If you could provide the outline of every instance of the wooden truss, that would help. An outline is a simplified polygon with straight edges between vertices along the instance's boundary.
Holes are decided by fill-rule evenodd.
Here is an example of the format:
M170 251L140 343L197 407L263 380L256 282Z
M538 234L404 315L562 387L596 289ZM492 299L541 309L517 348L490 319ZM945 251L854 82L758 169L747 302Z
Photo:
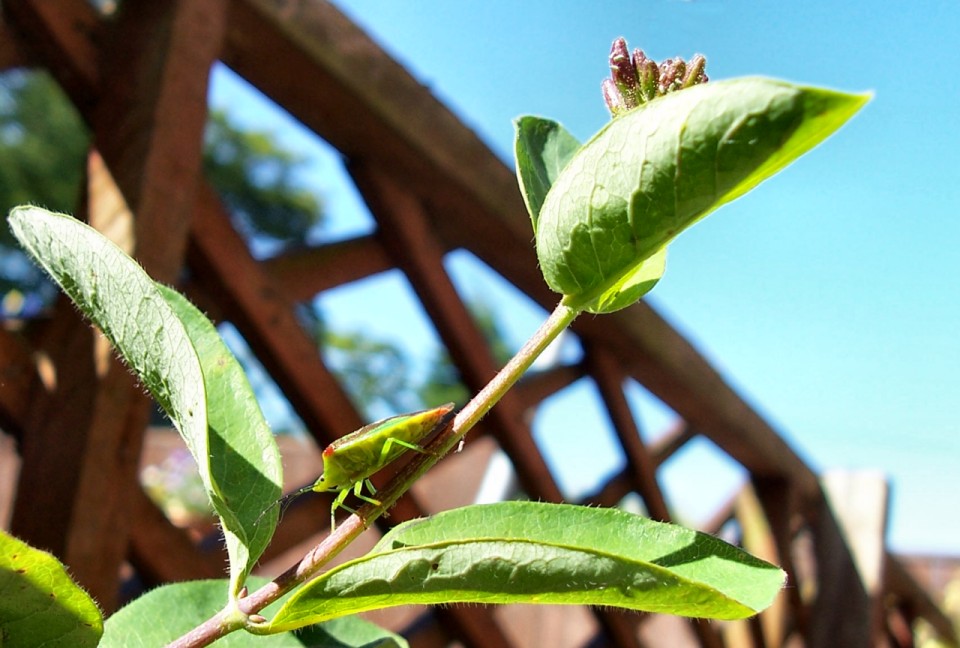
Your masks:
M322 291L397 267L405 274L469 388L478 390L495 371L493 358L442 265L446 252L466 248L548 311L557 299L544 285L531 250L529 222L512 172L437 100L335 8L319 0L179 0L123 3L118 15L107 21L84 0L4 0L0 34L0 70L27 64L51 71L95 135L83 207L87 220L103 230L117 231L154 278L174 284L188 268L191 294L207 311L235 325L321 445L363 422L295 317L294 305ZM771 610L736 630L721 624L690 622L689 640L704 646L911 646L910 624L922 616L944 637L955 641L950 622L883 545L887 488L869 479L821 480L761 416L743 401L693 347L647 305L641 303L617 314L578 320L573 328L584 349L584 362L546 372L505 398L484 421L483 432L507 454L530 498L559 502L562 493L533 441L524 415L545 397L585 376L595 382L627 458L626 467L588 501L611 506L632 492L640 495L652 517L670 520L669 497L657 483L657 470L677 449L702 434L750 473L750 485L710 526L712 532L737 519L746 545L787 569L791 583ZM130 564L146 583L221 576L223 561L174 528L138 487L137 470L150 403L70 306L61 303L52 319L30 337L0 330L0 423L18 439L21 467L11 527L18 536L57 553L108 612L116 606L121 565ZM209 69L219 59L338 150L378 225L375 234L260 261L253 258L200 169ZM493 608L455 607L425 611L407 630L416 646L445 645L454 640L475 647L526 645ZM682 422L655 447L645 447L623 391L628 378L637 381L681 416ZM643 632L656 617L592 609L588 645L678 645ZM324 515L314 508L309 521L291 514L271 555L302 540ZM392 522L422 514L427 496L418 491L393 510ZM853 528L847 514L853 501L866 521Z

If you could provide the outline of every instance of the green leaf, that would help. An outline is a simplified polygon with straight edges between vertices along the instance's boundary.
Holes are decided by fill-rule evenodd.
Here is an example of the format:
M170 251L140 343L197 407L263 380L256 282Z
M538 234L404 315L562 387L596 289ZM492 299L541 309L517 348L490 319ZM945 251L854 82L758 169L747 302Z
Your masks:
M599 314L613 312L631 305L653 289L662 277L665 271L667 252L667 247L663 247L651 256L645 259L630 272L625 273L614 283L586 306L585 310Z
M185 326L201 364L206 396L210 454L206 462L213 483L219 485L219 490L213 493L215 509L221 517L231 567L232 591L237 592L270 541L278 520L278 508L273 506L282 493L282 471L279 449L240 364L226 346L212 323L181 294L157 283L157 289Z
M783 571L709 535L614 510L529 502L510 502L457 509L401 525L384 537L369 554L328 571L296 592L264 629L282 631L347 614L405 604L491 603L534 603L599 605L697 617L736 619L750 616L770 605L784 583Z
M170 584L152 590L123 608L107 620L101 648L149 648L166 645L218 613L223 606L228 584L226 580L206 580ZM300 648L307 646L318 648L407 648L408 644L404 639L361 619L350 617L306 628L296 634L290 633L254 638L244 631L236 631L217 641L218 648L254 646L266 648ZM248 583L253 589L267 583L266 579L253 577ZM280 605L276 603L266 609L267 614Z
M34 207L20 207L10 212L11 229L24 247L108 338L175 423L197 463L206 490L230 537L232 593L236 594L275 526L275 514L265 516L257 530L255 518L280 495L276 442L266 433L263 421L235 362L223 347L211 323L197 311L152 281L137 263L97 231L71 217ZM185 323L168 302L168 298L184 313ZM204 366L211 386L209 410ZM201 349L203 366L196 347Z
M547 194L551 186L560 173L580 147L580 142L557 122L534 116L523 116L515 120L515 148L516 170L522 195L530 216L534 233L536 233L540 210Z
M206 412L202 375L199 360L185 329L141 267L114 244L90 227L65 214L56 214L37 207L27 206L13 209L8 217L12 232L35 261L46 270L80 309L106 336L168 414L181 433L195 457L206 457Z
M103 630L103 621L96 604L68 575L64 566L49 553L36 549L0 530L0 643L6 648L42 646L55 647L92 647L97 645Z
M760 78L748 78L700 85L656 99L609 123L578 151L554 182L543 203L536 233L537 253L544 276L550 288L563 294L568 307L604 313L627 305L626 294L612 298L610 292L646 260L663 249L679 233L721 205L736 198L769 177L829 136L865 104L869 96L847 94Z

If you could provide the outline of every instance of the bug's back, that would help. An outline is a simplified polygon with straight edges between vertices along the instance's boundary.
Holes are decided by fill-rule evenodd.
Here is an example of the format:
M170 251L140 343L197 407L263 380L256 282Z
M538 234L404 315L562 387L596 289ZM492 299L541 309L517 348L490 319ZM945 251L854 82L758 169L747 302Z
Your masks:
M322 454L324 471L312 489L320 492L345 489L369 477L407 451L406 447L398 443L387 443L391 439L417 445L429 434L439 421L453 409L454 405L449 403L440 407L392 417L368 425L338 439L325 448Z

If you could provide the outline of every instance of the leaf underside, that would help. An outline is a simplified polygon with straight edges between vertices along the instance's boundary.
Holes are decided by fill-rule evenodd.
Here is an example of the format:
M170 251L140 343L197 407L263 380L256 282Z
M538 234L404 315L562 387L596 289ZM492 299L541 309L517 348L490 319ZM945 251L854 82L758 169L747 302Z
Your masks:
M347 614L404 604L501 603L588 604L717 619L745 618L768 606L783 585L784 572L708 535L615 510L528 502L506 503L467 507L404 524L387 534L369 554L328 571L295 593L270 623L269 630L280 631Z
M651 267L640 273L639 268L684 230L726 202L739 197L827 138L865 104L869 97L800 86L764 78L746 78L700 85L656 99L612 121L576 152L554 180L538 213L536 232L537 253L544 276L551 289L564 295L567 305L578 310L607 313L629 305L641 295L636 278L625 282L624 277L655 274ZM620 294L617 287L628 287Z
M134 260L94 229L69 216L30 206L12 209L9 219L12 231L30 255L44 268L81 310L101 330L174 422L196 461L206 491L224 527L227 537L234 596L266 545L276 524L276 514L259 517L281 494L279 452L239 364L223 344L211 322L180 295L154 282Z

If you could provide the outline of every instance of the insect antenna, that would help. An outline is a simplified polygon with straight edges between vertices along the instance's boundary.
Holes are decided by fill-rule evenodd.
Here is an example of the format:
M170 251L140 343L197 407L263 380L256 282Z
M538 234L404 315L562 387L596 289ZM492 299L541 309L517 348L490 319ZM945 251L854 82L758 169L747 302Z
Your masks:
M282 519L283 515L288 509L293 500L304 494L313 490L314 483L287 494L278 499L268 507L261 512L254 523L255 527L259 523L263 516L269 512L275 507L280 506L279 519Z

